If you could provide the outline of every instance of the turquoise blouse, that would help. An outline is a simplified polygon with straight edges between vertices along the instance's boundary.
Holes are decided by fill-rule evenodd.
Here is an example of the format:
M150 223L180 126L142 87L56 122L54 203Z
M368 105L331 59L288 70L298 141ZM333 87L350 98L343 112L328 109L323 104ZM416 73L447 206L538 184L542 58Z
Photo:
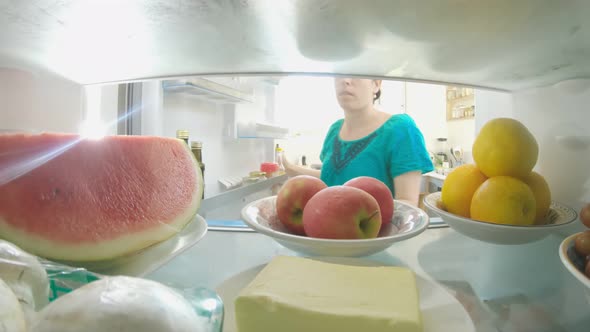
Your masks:
M325 138L320 157L322 162L321 179L329 186L340 185L353 178L360 176L369 176L379 179L387 185L395 197L395 191L393 179L402 174L412 171L419 171L423 174L433 170L432 162L425 146L424 137L411 117L405 114L392 115L382 126L370 134L360 139L347 141L340 139L339 134L344 120L340 119L331 126Z

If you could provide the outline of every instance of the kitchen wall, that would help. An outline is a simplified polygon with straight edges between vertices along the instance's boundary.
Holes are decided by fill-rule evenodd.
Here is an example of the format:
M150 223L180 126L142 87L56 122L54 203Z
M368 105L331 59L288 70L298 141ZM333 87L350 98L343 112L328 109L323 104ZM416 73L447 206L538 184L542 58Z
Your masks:
M338 104L334 89L334 79L330 77L295 76L282 79L277 90L277 104L276 118L277 124L291 128L294 136L286 140L276 140L285 150L285 155L293 162L299 162L304 154L308 165L321 163L319 157L324 138L331 125L337 120L343 118L343 112ZM403 113L405 106L405 83L396 81L383 81L381 101L376 106L381 110L392 114Z
M343 116L336 99L333 78L323 77L294 76L281 79L277 91L275 120L277 124L290 128L292 137L286 140L275 140L284 148L285 156L293 162L298 162L304 154L309 165L320 162L319 157L324 137L331 124Z
M228 126L233 126L243 119L269 120L267 116L267 101L268 87L262 85L254 87L255 102L240 104L222 104L198 97L180 93L164 93L161 89L161 82L154 86L151 82L144 90L142 94L145 112L142 116L142 135L162 135L174 138L178 129L189 130L190 140L203 141L203 161L206 165L205 176L205 197L210 197L220 192L222 188L218 182L219 178L234 176L239 177L247 176L250 171L258 170L261 162L272 160L273 156L273 140L264 139L228 137L227 132ZM161 100L161 106L157 103Z
M438 147L436 139L440 137L448 137L448 132L446 118L446 99L445 86L430 84L408 82L406 85L406 108L407 114L413 118L424 137L427 149L432 152L438 152Z
M288 126L294 130L295 137L287 140L276 140L285 150L286 155L293 162L298 162L303 154L309 163L320 163L319 156L325 135L331 124L338 119L342 118L343 114L336 100L333 84L333 78L315 77L291 77L282 80L279 86L277 96L277 120L283 125ZM466 151L466 161L470 162L470 155L471 146L475 136L475 121L471 119L446 122L446 97L445 86L432 84L391 81L383 81L382 92L382 99L376 106L383 111L394 114L401 113L408 113L414 120L424 136L428 151L437 151L438 147L436 139L440 137L448 137L447 150L454 146L461 146Z

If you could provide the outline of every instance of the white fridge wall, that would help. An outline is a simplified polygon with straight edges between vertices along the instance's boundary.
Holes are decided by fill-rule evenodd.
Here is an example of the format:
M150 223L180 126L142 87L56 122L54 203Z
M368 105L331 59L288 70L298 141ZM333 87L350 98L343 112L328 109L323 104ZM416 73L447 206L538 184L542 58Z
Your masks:
M21 130L36 132L50 132L79 133L81 123L85 118L85 114L87 109L84 86L68 81L63 78L47 72L39 71L35 73L17 69L0 68L0 129ZM96 104L102 121L109 125L105 133L109 135L116 134L117 126L118 86L114 84L93 87L97 92Z
M100 120L108 126L105 129L105 135L117 135L118 109L118 103L119 93L117 84L108 85L100 86Z
M83 86L73 83L58 76L42 71L32 72L16 69L0 68L0 129L35 131L44 131L65 132L76 133L83 115Z
M521 121L526 125L536 138L540 147L538 163L535 169L546 178L551 189L553 200L565 203L579 211L583 204L590 202L590 109L590 80L566 82L553 86L515 93L513 97L513 113L515 118ZM557 137L579 137L586 142L586 147L572 146L558 142Z
M163 136L163 93L161 81L155 80L153 81L147 81L142 83L142 95L141 126L141 134L144 135Z
M514 118L513 109L513 95L509 93L476 89L475 92L475 104L476 106L475 111L476 115L475 120L475 133L477 134L484 124L493 118L504 117Z

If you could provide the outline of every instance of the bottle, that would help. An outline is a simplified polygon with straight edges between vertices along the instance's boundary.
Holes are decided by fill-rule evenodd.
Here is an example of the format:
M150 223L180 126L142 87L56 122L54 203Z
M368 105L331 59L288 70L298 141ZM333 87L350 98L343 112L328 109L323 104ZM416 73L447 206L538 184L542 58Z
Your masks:
M202 198L204 198L204 194L205 180L204 182L205 176L205 165L202 160L202 142L198 141L192 141L191 144L191 150L197 161L203 177L203 193Z
M279 152L283 149L281 148L280 148L279 144L276 144L275 149L274 158L273 162L281 164L280 163L279 156Z
M188 130L177 130L176 133L176 138L181 139L189 146L189 134Z
M283 154L283 149L278 145L280 144L276 144L275 151L275 164L276 162L279 166L279 167L278 175L284 174L285 170L282 162Z

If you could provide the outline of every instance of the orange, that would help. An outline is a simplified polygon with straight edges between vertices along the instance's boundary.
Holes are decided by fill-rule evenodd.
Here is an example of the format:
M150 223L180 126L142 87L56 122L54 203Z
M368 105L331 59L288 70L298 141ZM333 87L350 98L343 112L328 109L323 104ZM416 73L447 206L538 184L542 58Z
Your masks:
M472 220L473 219L501 224L514 225L533 225L536 213L536 203L534 195L532 191L526 183L516 178L507 176L496 176L488 179L476 190L472 198L470 211Z
M535 224L545 224L547 214L549 211L551 200L551 195L549 187L543 176L538 173L533 171L529 175L529 176L523 179L525 183L529 186L533 193L535 197L536 205Z
M444 183L441 194L441 199L444 207L448 212L469 218L470 216L470 208L472 196L478 187L487 179L474 164L465 164L456 168L450 173L447 176Z
M520 122L514 119L508 118L497 118L489 121L482 127L474 142L472 149L473 158L477 166L487 177L502 176L512 176L521 178L525 178L531 172L537 161L538 155L538 145L534 137L526 127Z

